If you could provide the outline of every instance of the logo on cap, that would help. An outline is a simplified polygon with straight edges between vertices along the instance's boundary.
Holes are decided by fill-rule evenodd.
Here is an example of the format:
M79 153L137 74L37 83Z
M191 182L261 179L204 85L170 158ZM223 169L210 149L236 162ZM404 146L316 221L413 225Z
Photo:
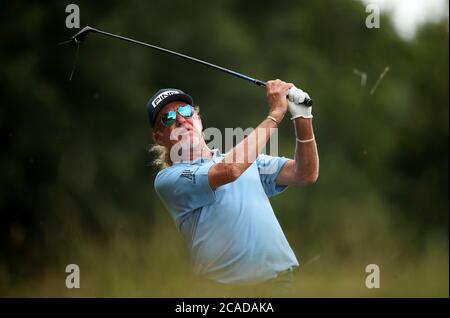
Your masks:
M157 96L156 96L152 102L152 106L155 108L159 103L168 97L175 94L179 94L181 92L174 90L169 90L161 93Z

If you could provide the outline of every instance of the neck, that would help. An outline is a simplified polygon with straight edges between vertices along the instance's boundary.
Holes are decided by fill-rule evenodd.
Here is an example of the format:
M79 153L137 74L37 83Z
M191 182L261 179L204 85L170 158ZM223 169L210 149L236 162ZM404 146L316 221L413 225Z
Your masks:
M205 141L202 139L197 146L184 150L182 154L179 159L182 160L191 161L196 160L201 158L205 158L209 159L212 158L212 153L211 149L207 146ZM174 160L177 161L179 160Z
M212 157L211 150L206 144L204 140L202 139L198 146L194 148L192 148L189 155L190 159L188 160L195 160L201 158L208 158L208 159Z

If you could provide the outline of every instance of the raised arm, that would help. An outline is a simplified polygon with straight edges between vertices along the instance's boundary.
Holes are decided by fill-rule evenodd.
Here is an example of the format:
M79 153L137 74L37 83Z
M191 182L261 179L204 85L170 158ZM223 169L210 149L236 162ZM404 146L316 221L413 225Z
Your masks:
M313 131L312 122L312 118L307 118L299 117L294 120L296 140L295 156L295 160L289 160L283 167L277 177L276 183L282 185L302 185L315 183L318 178L319 172L319 161L317 147Z
M231 150L225 157L222 162L214 164L209 170L208 176L209 184L213 190L220 186L234 181L254 162L266 144L270 137L274 132L278 124L282 121L287 110L288 105L286 97L289 89L294 84L285 82L278 80L267 82L266 93L270 109L269 114L258 126L255 130Z

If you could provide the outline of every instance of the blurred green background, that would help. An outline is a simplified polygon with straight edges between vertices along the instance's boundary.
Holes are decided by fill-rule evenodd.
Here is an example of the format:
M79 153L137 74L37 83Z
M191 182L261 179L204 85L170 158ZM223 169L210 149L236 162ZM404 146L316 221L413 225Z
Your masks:
M314 126L320 154L320 178L314 186L290 188L271 202L290 243L302 265L296 276L294 297L448 297L448 222L449 50L448 19L423 25L409 41L399 36L388 17L383 12L380 29L367 29L365 5L358 1L219 1L111 1L107 4L79 0L81 23L178 51L265 80L278 78L295 83L314 97ZM278 296L269 291L241 288L218 290L192 276L187 247L152 187L156 172L148 149L152 142L145 109L146 100L160 87L178 87L191 94L201 108L205 127L256 127L268 111L265 94L261 88L185 60L93 34L81 47L73 80L68 81L76 49L57 45L78 31L65 28L67 2L9 1L1 7L0 138L0 296L37 297L111 297ZM295 131L287 119L279 129L280 155L293 157ZM65 288L65 266L72 263L81 266L81 289ZM365 266L375 262L381 269L381 289L365 288ZM389 66L389 70L371 95L379 75ZM367 73L367 85L362 85L358 71Z

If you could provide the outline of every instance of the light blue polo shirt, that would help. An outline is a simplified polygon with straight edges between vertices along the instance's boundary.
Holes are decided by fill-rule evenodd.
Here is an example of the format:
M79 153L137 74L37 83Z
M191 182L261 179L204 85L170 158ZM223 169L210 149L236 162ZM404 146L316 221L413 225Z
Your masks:
M262 281L276 277L278 272L300 265L288 243L271 206L269 198L283 191L287 186L276 185L275 179L288 158L260 155L246 171L235 181L219 187L213 191L208 183L208 171L213 164L221 161L225 156L214 151L212 159L198 159L194 161L176 163L172 166L159 172L155 180L155 189L169 211L177 226L190 247L194 272L213 280L224 283L250 283Z

